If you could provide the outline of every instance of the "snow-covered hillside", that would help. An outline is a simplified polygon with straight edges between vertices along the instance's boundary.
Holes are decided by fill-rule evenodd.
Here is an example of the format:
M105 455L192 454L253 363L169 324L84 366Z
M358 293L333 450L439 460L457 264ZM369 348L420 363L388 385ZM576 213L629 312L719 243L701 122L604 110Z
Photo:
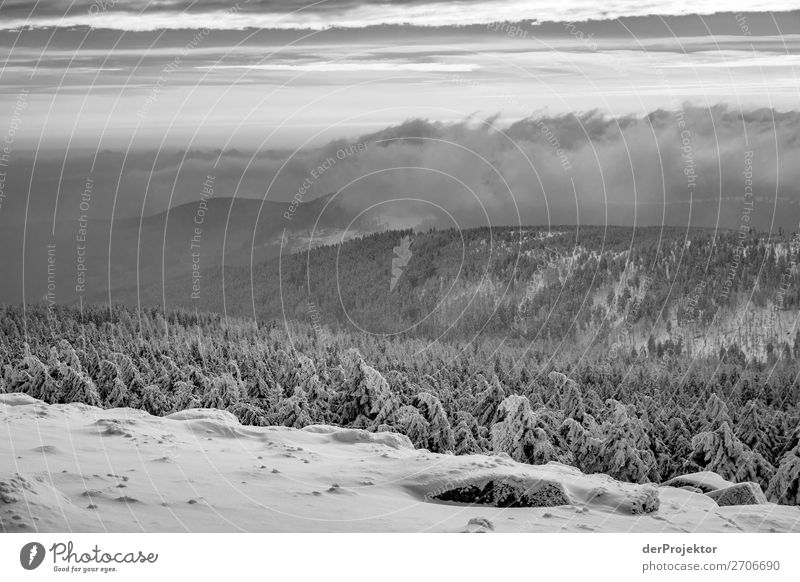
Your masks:
M800 531L800 508L770 504L722 506L689 482L682 488L620 483L604 475L584 475L576 469L555 463L538 466L519 464L504 456L451 456L413 449L406 436L316 425L302 429L242 426L230 413L212 409L189 409L161 419L134 409L102 409L80 404L49 405L22 394L0 395L0 531L149 531L486 531L711 532L734 531ZM483 500L482 506L457 502L467 498ZM496 507L537 504L543 507ZM706 478L698 485L712 490Z

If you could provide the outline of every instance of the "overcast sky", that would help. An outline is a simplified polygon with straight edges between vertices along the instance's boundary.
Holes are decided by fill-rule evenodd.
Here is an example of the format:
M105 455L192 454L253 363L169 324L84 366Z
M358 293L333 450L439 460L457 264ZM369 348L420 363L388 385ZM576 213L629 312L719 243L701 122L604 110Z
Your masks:
M567 21L608 20L631 16L708 15L721 11L736 12L776 12L797 9L797 2L790 0L735 0L698 2L690 0L608 0L604 2L589 0L438 0L320 0L313 2L298 0L240 0L236 2L224 2L217 0L126 0L73 0L68 3L43 2L34 0L5 0L2 4L5 17L2 28L16 28L21 26L60 27L89 25L94 27L127 30L156 30L182 28L242 29L247 28L278 29L295 29L356 28L384 24L408 24L420 26L452 26L504 21L562 22Z
M77 0L65 8L58 3L6 0L0 10L0 131L20 116L19 93L26 91L24 114L15 125L17 147L116 149L131 147L296 147L374 130L415 117L447 122L498 114L501 122L531 115L596 110L610 114L644 114L657 108L675 109L685 102L703 106L723 102L735 108L796 109L800 92L800 12L773 14L798 3L731 0L722 4L728 12L714 15L715 3L679 1L540 1L382 2L338 0L311 3L288 0L227 3L212 1L121 2ZM701 5L705 16L691 13Z
M366 149L339 161L300 194L304 201L342 190L337 202L356 212L396 198L424 198L425 205L393 212L391 225L428 224L432 207L444 208L463 225L561 222L738 225L745 151L755 150L758 193L764 200L756 213L759 227L797 225L800 142L800 11L789 11L797 3L730 0L724 3L561 0L444 2L335 0L310 4L292 0L239 2L78 0L67 3L0 0L0 137L12 151L0 221L4 224L74 218L88 175L93 177L98 195L90 207L93 218L132 217L195 201L205 175L215 174L218 195L289 202L317 167L346 143L362 139Z

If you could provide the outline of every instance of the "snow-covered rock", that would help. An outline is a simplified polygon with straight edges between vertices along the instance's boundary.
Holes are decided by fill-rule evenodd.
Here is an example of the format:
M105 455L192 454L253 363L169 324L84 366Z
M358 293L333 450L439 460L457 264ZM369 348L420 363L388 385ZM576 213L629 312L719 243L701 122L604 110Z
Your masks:
M409 438L402 434L386 432L370 432L365 430L336 427L328 425L312 425L303 428L302 430L318 434L328 435L332 441L352 444L363 443L382 444L392 448L401 449L412 449L414 448Z
M475 478L435 494L429 499L450 502L483 505L489 505L497 507L549 507L569 505L571 501L562 483L549 480L531 480L513 476L497 479L484 477Z
M701 493L712 499L720 506L752 505L767 504L767 499L761 488L757 483L749 482L735 484L724 479L715 472L703 471L690 474L678 476L667 481L663 485L667 487L674 487Z
M767 504L767 499L759 484L752 482L746 482L733 485L729 487L714 490L705 494L715 500L719 506L754 505Z
M223 423L227 423L233 425L241 425L236 416L229 412L224 410L209 408L194 408L179 411L165 416L164 418L175 420L211 420Z
M10 393L6 394L0 393L0 406L4 405L9 407L16 406L20 406L34 404L42 402L27 394L21 393Z
M724 489L735 484L726 480L716 473L709 471L702 471L689 474L677 476L663 483L663 486L675 487L679 488L688 486L698 488L705 493L719 489Z

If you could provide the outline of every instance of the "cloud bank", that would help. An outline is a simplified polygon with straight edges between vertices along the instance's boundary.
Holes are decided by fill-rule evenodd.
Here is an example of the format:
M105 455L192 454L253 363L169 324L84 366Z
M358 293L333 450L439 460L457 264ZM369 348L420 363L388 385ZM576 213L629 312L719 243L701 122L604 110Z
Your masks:
M770 109L741 111L719 106L708 109L688 106L675 112L657 110L646 116L608 117L595 112L523 119L508 126L498 126L496 119L471 119L451 125L415 120L360 138L367 146L363 153L338 162L313 185L318 192L338 192L337 197L354 211L385 208L403 206L404 225L416 211L420 223L433 221L445 226L455 218L460 226L561 223L702 225L737 229L745 212L753 216L745 222L763 230L778 227L797 229L797 212L800 208L800 112L781 113ZM403 201L410 198L425 200L425 204ZM330 155L333 145L321 154ZM391 215L383 220L391 225Z
M760 109L742 111L722 106L707 108L686 106L675 112L658 110L644 116L611 117L595 112L525 118L509 124L494 118L470 117L454 124L415 119L369 134L336 140L315 149L254 151L134 151L126 155L103 151L98 158L77 152L34 160L19 152L8 174L0 224L39 220L74 220L80 213L80 196L88 175L95 185L90 215L97 219L134 218L199 200L205 178L214 175L216 196L303 203L331 195L328 210L335 216L359 217L360 223L379 227L462 226L525 224L638 224L698 225L738 228L746 204L752 204L752 224L761 229L782 227L796 231L800 199L800 113Z
M614 0L600 4L587 2L565 2L558 0L462 0L440 1L421 0L375 1L334 0L300 3L288 1L243 0L230 4L216 1L204 2L176 0L154 3L138 0L123 3L112 0L78 0L67 7L47 5L27 0L3 4L4 17L0 22L0 29L14 29L27 26L40 27L69 27L80 26L135 31L184 28L237 30L253 28L280 30L295 29L322 30L332 28L362 28L381 25L448 26L461 26L503 21L561 22L594 20L612 20L618 18L657 15L707 15L722 11L739 12L761 12L791 10L798 6L790 0L729 0L725 3L707 2L700 4L686 0L643 0L636 2L628 0Z

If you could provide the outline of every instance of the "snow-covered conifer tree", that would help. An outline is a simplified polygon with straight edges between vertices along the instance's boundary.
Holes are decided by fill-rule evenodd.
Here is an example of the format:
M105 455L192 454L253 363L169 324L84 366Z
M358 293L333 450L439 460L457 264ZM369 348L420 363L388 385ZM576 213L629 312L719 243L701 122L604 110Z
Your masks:
M244 402L240 402L233 405L230 410L238 419L242 425L261 426L266 426L269 424L268 419L263 410L250 403Z
M476 377L476 386L475 390L478 395L476 404L473 413L479 424L486 426L490 426L494 421L495 415L501 402L505 399L506 395L504 388L496 377L492 376L491 383L488 382L483 375L479 373Z
M346 364L345 369L348 375L343 394L340 395L341 407L339 412L340 422L345 425L361 428L369 427L379 411L375 406L385 401L388 396L389 390L387 381L377 370L366 364L360 354L352 348L346 355Z
M58 344L58 348L59 360L66 365L70 366L76 370L81 371L82 367L78 356L75 350L69 342L65 339L61 339Z
M141 405L149 414L156 416L161 416L170 412L173 406L164 390L158 384L154 384L145 387L142 394Z
M704 412L705 426L706 430L712 430L716 429L723 423L728 423L730 426L732 423L727 404L723 401L713 392L707 400Z
M282 402L278 411L277 415L281 424L285 426L297 428L302 428L314 423L309 413L309 404L306 395L299 386L294 389L293 395Z
M453 451L455 447L451 425L444 409L438 398L429 392L422 392L417 395L416 402L416 407L428 423L429 429L428 449L434 452L442 452Z
M113 356L119 371L119 376L128 393L127 398L130 406L134 406L138 404L144 384L139 371L129 356L123 353L114 353Z
M579 423L583 424L584 418L586 414L586 408L581 394L577 384L574 380L567 379L563 386L563 392L561 408L565 417L574 419Z
M396 430L398 422L401 404L398 398L388 389L386 392L379 394L379 399L375 404L373 409L376 413L372 426L381 431L391 431Z
M455 448L454 452L458 455L473 454L480 453L481 449L475 436L478 428L477 423L472 415L465 411L460 411L456 413L456 421L453 433Z
M310 406L310 414L314 422L326 423L330 421L330 404L331 396L326 387L318 376L316 367L313 361L303 354L298 354L298 364L297 379L298 385L302 388L308 399Z
M767 455L772 448L772 444L764 426L764 419L766 415L766 411L761 409L756 400L751 399L746 403L736 424L735 432L737 436L746 446L762 455Z
M745 445L743 445L745 449L744 461L739 467L735 477L735 481L740 482L751 481L760 484L763 490L767 489L775 473L775 468L759 453L750 449Z
M101 401L98 391L93 381L84 373L70 366L62 365L61 392L60 401L66 403L80 402L94 406L101 406Z
M597 456L601 444L600 440L592 436L590 432L582 425L574 419L567 417L563 422L559 430L559 435L569 453L573 464L582 471L587 472L591 471L597 464Z
M533 464L543 464L555 459L555 450L546 432L541 428L537 426L538 421L536 415L531 408L529 400L523 396L514 394L509 396L503 400L498 408L496 416L497 421L491 426L492 444L493 450L506 453L517 461Z
M194 408L200 408L202 405L200 400L195 393L193 385L183 381L178 381L174 387L174 395L173 411L177 411Z
M398 423L401 433L406 435L412 442L416 448L426 448L428 440L430 427L428 423L425 419L415 407L411 405L402 406L398 413Z
M26 370L29 379L26 385L17 386L16 390L25 392L33 397L49 403L54 403L58 402L60 390L58 385L55 380L51 377L47 368L36 356L31 355L24 358L23 365Z
M692 440L692 449L691 460L705 470L714 471L726 479L735 480L740 469L748 461L746 448L736 436L727 421L722 421L716 429L705 431L696 435Z
M650 442L641 422L638 418L630 418L628 407L619 402L611 400L614 409L611 419L602 426L603 435L601 448L598 454L597 470L608 474L614 478L620 480L639 483L647 481L655 466L655 457L649 449Z
M789 505L795 505L800 506L800 440L793 448L784 454L776 471L768 487L767 492L768 498L778 503Z

